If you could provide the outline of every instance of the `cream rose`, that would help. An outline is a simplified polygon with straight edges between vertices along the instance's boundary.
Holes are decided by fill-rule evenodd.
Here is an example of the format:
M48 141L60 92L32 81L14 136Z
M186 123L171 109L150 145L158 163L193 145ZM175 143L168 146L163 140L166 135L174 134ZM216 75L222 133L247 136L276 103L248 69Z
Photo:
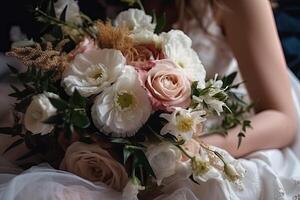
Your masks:
M65 157L61 164L61 169L68 171L93 182L102 182L115 190L120 191L124 188L128 181L128 176L123 166L113 158L107 151L103 149L99 146L95 144L92 145L79 142L75 142L68 148L65 154Z
M189 106L191 101L191 83L187 77L180 71L172 61L168 60L159 60L155 62L155 66L149 71L146 79L145 86L148 89L150 98L152 102L154 109L159 109L168 110L172 107L178 107L185 108Z
M53 130L54 126L53 125L44 123L44 121L48 119L50 117L56 114L56 109L51 103L48 97L57 98L58 98L58 96L52 93L46 93L45 91L45 93L34 96L33 96L32 100L25 113L24 120L24 124L26 129L34 134L38 134L45 135L49 133Z

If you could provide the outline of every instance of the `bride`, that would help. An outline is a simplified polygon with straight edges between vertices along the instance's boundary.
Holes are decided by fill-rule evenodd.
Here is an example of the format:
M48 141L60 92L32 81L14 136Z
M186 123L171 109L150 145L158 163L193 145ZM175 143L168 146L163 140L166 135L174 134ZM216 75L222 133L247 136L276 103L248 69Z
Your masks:
M240 127L233 128L225 138L219 135L210 135L200 139L207 143L225 150L238 159L247 171L243 183L243 188L238 187L223 180L214 177L199 186L187 180L177 181L163 188L164 194L155 199L160 200L178 199L182 200L211 199L246 199L253 200L258 199L271 200L300 199L300 144L296 141L300 112L300 84L287 69L274 22L271 5L268 0L196 0L192 1L186 0L177 1L179 19L176 25L184 30L192 38L194 47L203 62L209 76L215 73L226 74L239 69L241 77L243 77L249 97L255 102L255 113L251 118L253 128L247 131L247 135L239 149L236 148L236 136ZM121 195L108 190L104 187L91 183L74 175L51 169L47 165L33 168L17 176L8 173L0 175L0 199L6 200L23 199L122 199ZM151 7L155 6L155 1L151 1Z

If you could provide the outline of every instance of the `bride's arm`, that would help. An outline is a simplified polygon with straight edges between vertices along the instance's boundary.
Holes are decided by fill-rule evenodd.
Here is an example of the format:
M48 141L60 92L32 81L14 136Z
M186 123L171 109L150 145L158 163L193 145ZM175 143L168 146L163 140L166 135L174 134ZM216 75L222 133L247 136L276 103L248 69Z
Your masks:
M237 136L239 127L230 130L228 137L224 138L217 135L209 136L203 139L209 143L223 148L229 151L234 156L239 157L257 150L275 148L281 148L290 144L293 140L296 130L296 119L286 65L277 33L270 4L268 0L224 0L226 7L222 12L222 24L229 43L238 61L241 72L244 79L251 98L255 103L255 107L256 115L251 118L253 129L248 129L246 136L242 143L241 147L237 150Z

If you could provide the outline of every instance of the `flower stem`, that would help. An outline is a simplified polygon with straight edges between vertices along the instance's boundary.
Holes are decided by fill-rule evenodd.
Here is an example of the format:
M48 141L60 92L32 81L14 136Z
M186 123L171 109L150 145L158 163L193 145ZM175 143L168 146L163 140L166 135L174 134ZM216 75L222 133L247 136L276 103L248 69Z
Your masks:
M219 152L212 150L204 145L203 144L199 144L202 145L200 146L207 150L214 153L223 163L225 166L226 164L226 163L223 157Z
M193 159L194 157L188 154L188 153L184 148L183 149L181 145L176 144L172 143L173 145L177 147L180 151L190 159Z

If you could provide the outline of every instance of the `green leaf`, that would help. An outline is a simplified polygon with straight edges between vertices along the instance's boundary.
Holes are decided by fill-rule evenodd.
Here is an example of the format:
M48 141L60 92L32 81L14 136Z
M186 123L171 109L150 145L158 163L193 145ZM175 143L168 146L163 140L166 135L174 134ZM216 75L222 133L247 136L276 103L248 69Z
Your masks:
M238 144L237 148L239 149L240 146L243 138L245 137L245 134L242 132L241 131L238 135Z
M82 110L73 110L71 113L71 121L74 126L81 128L86 128L90 126L90 122L88 117L84 109Z
M64 110L68 108L69 106L67 102L61 99L57 98L49 98L50 101L53 106L59 110Z
M136 168L137 168L141 166L146 170L147 174L148 174L154 177L155 179L156 177L156 176L147 158L145 154L142 150L136 150L134 153L134 158L133 167Z
M14 142L7 148L6 149L3 153L5 154L7 152L13 148L16 147L21 144L24 143L24 139L19 139Z
M222 88L225 88L231 85L235 79L237 75L237 72L236 71L232 73L227 76L225 76L222 80L223 84Z
M157 34L161 33L163 30L166 24L166 13L163 14L163 15L158 18L157 19L157 24L154 32Z
M70 105L71 103L72 107L77 108L85 108L86 106L86 98L80 95L80 94L75 88L75 90L70 100Z
M130 141L123 138L114 138L110 140L110 142L120 144L130 144Z
M49 0L45 2L48 2L46 13L51 16L54 17L56 17L54 5L53 0Z
M125 147L123 149L123 163L125 164L130 156L134 153L134 150L133 149L129 149Z
M64 22L65 22L66 18L66 12L68 8L68 5L66 5L62 12L60 16L60 20Z
M43 122L43 123L50 124L62 124L64 122L62 116L59 114L52 116L47 119L44 121Z

